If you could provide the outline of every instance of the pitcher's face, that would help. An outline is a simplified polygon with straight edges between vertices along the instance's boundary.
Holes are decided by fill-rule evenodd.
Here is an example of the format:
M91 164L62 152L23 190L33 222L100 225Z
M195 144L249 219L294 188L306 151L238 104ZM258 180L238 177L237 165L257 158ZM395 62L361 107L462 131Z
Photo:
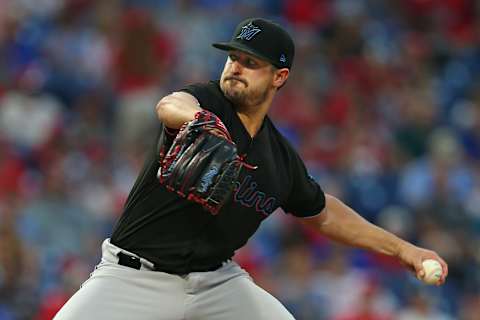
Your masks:
M220 87L225 95L234 105L241 106L251 106L258 105L264 102L270 90L274 89L273 80L275 69L270 63L255 56L241 51L234 50L230 51L221 76L220 83Z

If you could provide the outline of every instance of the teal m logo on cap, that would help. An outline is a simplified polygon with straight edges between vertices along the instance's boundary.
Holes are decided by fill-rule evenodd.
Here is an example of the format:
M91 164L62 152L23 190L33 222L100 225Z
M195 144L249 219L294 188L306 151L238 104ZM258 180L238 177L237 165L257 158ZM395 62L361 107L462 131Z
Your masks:
M251 21L250 23L242 27L240 34L235 38L249 41L250 40L262 30L253 24Z

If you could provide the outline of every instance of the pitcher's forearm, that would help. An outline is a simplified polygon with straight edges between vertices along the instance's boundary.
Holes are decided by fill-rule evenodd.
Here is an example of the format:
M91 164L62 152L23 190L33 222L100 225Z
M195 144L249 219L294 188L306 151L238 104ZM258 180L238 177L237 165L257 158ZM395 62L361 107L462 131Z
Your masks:
M348 245L366 249L392 256L397 256L401 250L401 246L412 245L389 232L367 221L352 209L336 198L326 194L326 206L323 212L317 218L315 225L319 232L331 239Z
M187 93L181 92L175 92L161 99L156 107L157 116L162 123L169 128L177 129L181 127L183 123L192 120L197 112L202 110L198 102L194 97Z

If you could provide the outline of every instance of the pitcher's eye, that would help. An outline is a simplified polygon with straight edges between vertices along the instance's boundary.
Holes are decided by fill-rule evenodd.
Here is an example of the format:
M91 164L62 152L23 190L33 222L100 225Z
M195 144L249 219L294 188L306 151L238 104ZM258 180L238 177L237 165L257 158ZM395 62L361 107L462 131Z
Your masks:
M252 68L254 68L258 66L257 62L255 60L248 58L246 62L247 67Z

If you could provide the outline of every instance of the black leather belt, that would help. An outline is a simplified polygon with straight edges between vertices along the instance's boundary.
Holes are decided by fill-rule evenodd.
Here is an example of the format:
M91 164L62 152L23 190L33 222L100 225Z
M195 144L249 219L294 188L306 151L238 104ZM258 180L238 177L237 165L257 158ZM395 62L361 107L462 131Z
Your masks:
M141 263L140 258L126 254L122 252L119 252L117 255L119 259L118 262L119 265L126 266L135 269L140 270L141 266Z
M118 262L119 265L126 266L137 270L141 270L141 263L140 258L130 255L120 251L117 255L119 259ZM166 270L162 268L158 268L155 266L152 271L157 271L164 272L172 274L180 275L187 274L191 272L207 272L214 271L222 267L223 263L220 263L209 268L199 269L193 269L186 272L179 272Z

